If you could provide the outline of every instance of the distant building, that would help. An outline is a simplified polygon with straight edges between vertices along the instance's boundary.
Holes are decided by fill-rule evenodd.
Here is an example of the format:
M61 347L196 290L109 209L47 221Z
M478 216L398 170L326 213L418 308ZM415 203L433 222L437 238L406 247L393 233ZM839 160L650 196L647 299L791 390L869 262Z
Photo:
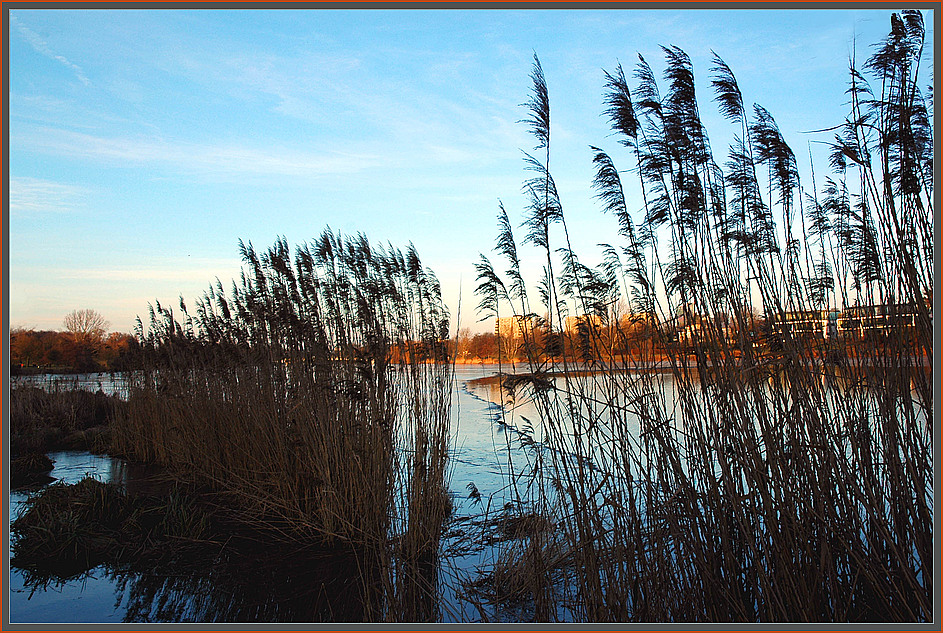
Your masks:
M912 305L902 304L893 304L891 305L878 305L856 306L844 310L837 322L837 329L839 334L846 337L861 337L867 334L884 332L889 330L912 329L916 324L916 311Z
M840 313L834 310L802 310L798 311L788 311L777 313L772 313L769 318L769 322L772 332L783 336L787 335L792 338L820 338L833 337L836 333L836 323Z
M511 317L505 317L496 319L495 328L495 334L503 339L522 339L533 334L539 325L539 321L535 315L516 315Z
M657 319L652 314L644 312L626 313L619 317L619 326L624 329L629 329L647 324L652 324L657 323Z
M495 333L497 337L501 355L507 358L512 358L526 356L540 348L542 339L540 327L542 320L534 315L517 315L498 319L495 324Z
M916 315L913 307L904 304L872 305L850 307L842 311L834 310L819 310L789 311L770 315L769 320L772 332L783 336L787 334L793 338L860 338L866 334L886 331L892 329L911 328L915 326Z
M588 315L582 315L566 317L564 321L564 329L567 334L577 334L581 328L588 329L597 330L602 327L602 320L599 315L592 314Z
M694 345L700 342L706 341L708 334L702 322L693 322L678 328L674 334L678 343L684 345Z

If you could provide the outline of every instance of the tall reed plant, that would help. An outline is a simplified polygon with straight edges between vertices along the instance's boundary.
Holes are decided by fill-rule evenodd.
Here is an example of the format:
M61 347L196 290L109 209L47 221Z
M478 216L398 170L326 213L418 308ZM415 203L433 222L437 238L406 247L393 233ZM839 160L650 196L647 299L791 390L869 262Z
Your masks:
M423 562L435 558L441 525L449 509L446 499L451 372L441 341L448 338L448 318L435 275L421 264L416 251L371 245L365 236L345 237L326 230L315 243L298 246L293 254L284 238L261 254L249 244L240 244L245 267L228 294L219 281L202 296L191 313L181 298L179 312L157 304L151 307L148 327L139 322L137 334L142 343L143 370L132 376L126 413L115 426L116 450L137 459L162 464L182 477L230 497L233 508L277 538L353 549L360 553L350 572L361 577L365 620L408 620L435 617L429 610L421 610L413 588L434 592L435 583Z
M683 50L665 46L664 83L641 55L629 82L621 65L605 75L604 110L624 152L616 159L599 147L591 147L596 174L592 185L604 210L618 220L618 241L603 245L603 263L585 266L570 245L565 214L550 172L550 111L546 79L535 60L528 122L542 155L526 159L532 203L523 215L524 243L534 245L545 268L532 306L511 224L502 206L496 250L509 267L503 276L484 254L477 264L483 316L528 315L544 319L544 338L564 337L582 354L556 362L535 343L526 374L511 381L537 408L543 441L526 465L532 481L519 500L561 525L567 554L537 533L517 546L547 554L530 555L535 619L556 619L564 611L540 601L563 591L569 616L588 621L929 621L933 607L932 299L933 275L932 117L919 86L924 29L920 11L891 15L891 32L862 67L850 60L850 112L830 142L832 173L818 189L801 181L799 161L767 109L747 106L731 68L715 54L710 72L715 102L737 131L724 159L717 160L701 118L692 62ZM796 325L803 319L817 322L811 333Z

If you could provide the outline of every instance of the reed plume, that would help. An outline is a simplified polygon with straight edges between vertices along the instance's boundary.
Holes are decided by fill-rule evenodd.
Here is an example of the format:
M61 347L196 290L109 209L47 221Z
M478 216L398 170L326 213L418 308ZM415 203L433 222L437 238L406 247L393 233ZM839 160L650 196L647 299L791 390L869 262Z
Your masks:
M641 55L630 90L621 66L604 74L604 110L631 167L621 172L615 156L593 145L594 190L604 212L614 215L621 244L602 244L604 259L596 268L583 263L566 240L557 243L548 226L567 223L550 175L549 92L539 62L535 62L527 123L545 155L525 158L532 204L524 213L525 239L545 258L544 275L535 285L547 312L546 335L558 327L569 343L553 374L539 347L524 355L528 373L503 380L515 398L529 400L540 418L532 422L536 445L519 460L517 474L531 478L516 502L559 526L558 540L531 533L497 560L528 574L532 618L595 621L928 621L932 616L932 391L930 387L932 271L932 116L917 84L924 34L922 13L907 10L891 17L891 32L861 69L850 63L850 112L831 143L830 173L820 191L804 189L798 160L771 113L758 104L748 110L732 69L714 53L710 81L721 113L737 130L723 165L716 160L701 118L691 59L677 47L663 47L665 90ZM513 298L497 291L505 282L489 265L479 267L479 293L489 314L527 302L509 219L502 207L497 250L514 254ZM577 316L575 328L564 328L566 311Z

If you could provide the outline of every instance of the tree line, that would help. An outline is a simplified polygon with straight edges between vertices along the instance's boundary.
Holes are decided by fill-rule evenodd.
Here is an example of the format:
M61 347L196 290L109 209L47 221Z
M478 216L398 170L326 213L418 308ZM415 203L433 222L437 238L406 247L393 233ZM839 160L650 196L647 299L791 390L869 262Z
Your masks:
M118 332L108 333L109 323L94 309L73 310L63 318L63 330L40 330L22 327L12 329L10 333L10 351L11 375L48 372L61 373L81 373L107 371L123 371L131 369L138 345L136 339L130 334Z

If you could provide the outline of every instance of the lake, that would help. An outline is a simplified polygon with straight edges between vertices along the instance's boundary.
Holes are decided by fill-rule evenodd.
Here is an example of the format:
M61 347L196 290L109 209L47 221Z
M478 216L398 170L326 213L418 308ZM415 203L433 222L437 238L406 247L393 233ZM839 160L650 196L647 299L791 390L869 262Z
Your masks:
M511 428L497 424L499 409L485 387L470 381L494 375L498 366L457 365L452 411L453 452L450 463L450 490L455 510L443 543L439 587L441 594L441 621L456 622L512 619L520 614L502 613L499 607L484 615L461 599L461 581L475 576L477 568L486 568L496 554L493 546L485 546L478 542L488 516L496 515L508 502L508 450L521 451L520 438ZM244 620L253 614L244 611L228 614L219 606L226 601L224 596L186 595L187 590L214 591L206 582L182 583L129 571L119 571L98 567L76 578L43 586L28 586L22 570L10 570L10 621L16 624L43 623L111 623L145 621L203 621L208 616L220 621ZM60 482L74 483L88 475L106 482L134 484L134 473L123 460L81 452L51 452L54 468L50 475ZM101 374L59 377L33 376L16 378L15 383L62 389L79 388L123 394L122 378ZM304 615L290 605L260 611L257 615L289 621ZM27 497L27 492L10 493L10 518L16 517ZM226 590L238 592L247 589L229 585ZM246 578L246 584L257 585L256 579ZM279 602L279 596L269 596L268 601Z
M457 365L451 416L452 450L449 469L449 488L454 509L442 539L437 577L439 597L438 619L443 622L521 622L533 618L533 605L524 600L510 601L491 600L477 589L487 588L497 564L503 564L515 550L514 538L501 529L503 518L531 510L516 502L533 498L525 488L536 485L528 470L548 448L538 409L525 388L512 400L496 378L497 365ZM197 577L182 578L152 570L117 570L100 567L65 582L36 586L19 570L10 570L10 618L12 623L221 622L317 621L331 618L342 621L343 594L332 596L312 592L332 577L339 587L345 570L327 560L322 569L265 568L265 561L255 561L234 552ZM135 485L135 469L117 459L81 453L63 452L49 455L56 462L51 476L71 484L88 474L102 480ZM677 422L680 416L677 388L671 375L651 374L646 383L661 400L668 419ZM588 374L572 379L585 381L580 391L591 399L575 406L590 408L603 425L611 423L611 402ZM65 378L59 385L60 389L75 385L121 394L124 385L120 379L104 374ZM568 609L565 600L557 600L555 618L560 621L575 621L579 617ZM637 394L620 393L616 404L627 412L634 406ZM17 491L10 496L10 517L15 516L27 496ZM879 415L872 401L865 399L858 410L865 419ZM56 381L38 376L18 380L54 389ZM846 399L844 386L823 391L827 399ZM626 413L630 435L639 436L638 422ZM914 422L923 429L928 421L919 411ZM561 378L550 378L550 391L562 386ZM255 566L250 574L244 572L247 564ZM772 390L777 378L771 377L768 387ZM777 406L791 408L788 400Z

